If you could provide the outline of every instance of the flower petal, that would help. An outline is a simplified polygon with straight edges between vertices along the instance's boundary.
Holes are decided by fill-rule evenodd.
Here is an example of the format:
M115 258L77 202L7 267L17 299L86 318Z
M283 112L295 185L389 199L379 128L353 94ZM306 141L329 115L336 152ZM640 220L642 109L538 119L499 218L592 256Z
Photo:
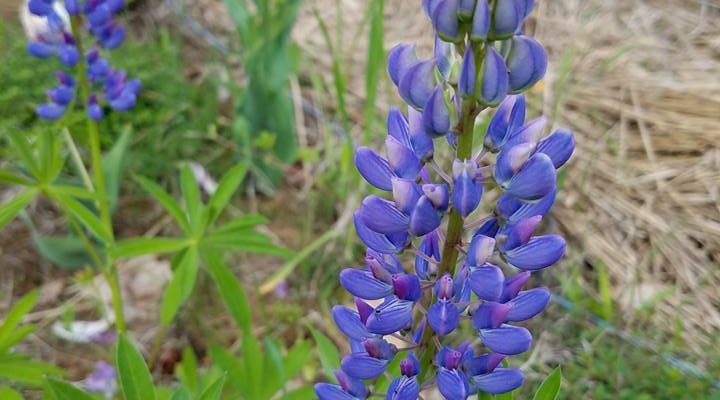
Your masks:
M512 307L507 315L507 320L513 322L523 321L531 318L543 311L549 302L551 296L549 290L546 288L536 288L525 291L522 291L512 300L508 304Z
M480 329L480 336L483 341L484 345L494 352L509 355L514 355L522 353L528 350L532 344L532 337L530 333L526 328L508 325L504 325L499 328L493 329Z
M349 268L341 271L339 275L339 279L342 286L350 293L357 297L370 300L380 299L384 298L393 293L393 286L376 278L370 271Z
M533 271L548 267L558 261L565 253L566 244L563 238L557 235L545 235L531 238L529 242L524 245L511 250L505 253L505 257L510 264L520 269Z

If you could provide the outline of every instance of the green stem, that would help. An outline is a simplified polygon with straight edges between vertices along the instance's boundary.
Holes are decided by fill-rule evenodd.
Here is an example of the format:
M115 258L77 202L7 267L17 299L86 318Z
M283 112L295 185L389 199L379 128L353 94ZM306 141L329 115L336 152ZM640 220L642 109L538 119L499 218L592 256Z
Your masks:
M111 255L114 244L113 229L102 164L102 157L97 123L89 118L86 118L87 124L87 131L91 160L91 167L94 184L95 202L102 222L106 227L111 236L111 241L105 244L105 261L101 267L104 276L110 288L112 307L115 315L116 327L119 333L125 333L126 327L120 283L117 267ZM82 102L86 105L90 95L90 83L87 77L86 65L84 60L78 63L77 76ZM77 49L81 57L85 56L80 29L82 22L79 17L71 17L71 29L76 42Z
M441 255L441 261L438 267L437 276L440 277L449 272L453 269L457 262L459 253L457 247L462 244L462 237L464 229L464 218L453 208L450 213L447 231ZM464 101L461 113L461 122L457 133L458 137L458 142L456 152L456 158L460 160L470 159L472 156L474 132L474 123L479 111L475 101ZM424 349L420 362L421 366L419 380L422 383L426 381L434 353L431 349L434 346L433 339L434 332L430 328L426 326L421 340L419 344L420 348Z

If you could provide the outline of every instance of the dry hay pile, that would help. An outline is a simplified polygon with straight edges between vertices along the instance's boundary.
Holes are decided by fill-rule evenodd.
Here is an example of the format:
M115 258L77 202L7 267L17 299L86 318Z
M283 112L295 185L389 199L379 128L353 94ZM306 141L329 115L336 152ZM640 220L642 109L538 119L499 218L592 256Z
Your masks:
M720 3L712 0L675 1L565 0L540 2L529 26L550 52L550 66L542 90L542 108L555 124L569 126L576 132L578 148L568 172L562 199L554 210L559 226L573 243L568 258L571 263L607 268L613 283L613 292L626 320L634 320L637 307L657 301L652 330L671 335L680 322L687 347L700 357L720 331L720 156ZM360 134L365 95L364 71L367 57L367 23L364 19L367 3L354 0L306 0L293 36L306 52L306 72L320 74L331 89L332 57L315 16L326 22L334 43L346 74L348 109L355 123L352 134ZM420 1L385 0L385 50L397 42L416 42L424 55L431 54L431 27L419 6ZM191 3L204 25L219 33L232 33L231 25L218 0L203 0ZM398 99L385 78L376 105L379 116ZM331 99L324 106L333 108Z

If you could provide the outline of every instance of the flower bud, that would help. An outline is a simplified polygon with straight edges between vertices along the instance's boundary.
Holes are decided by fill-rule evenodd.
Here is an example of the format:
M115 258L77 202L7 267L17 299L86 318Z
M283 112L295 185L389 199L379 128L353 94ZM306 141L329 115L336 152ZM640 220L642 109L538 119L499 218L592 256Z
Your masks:
M433 23L433 26L440 38L448 42L458 42L463 39L463 34L460 29L460 25L458 17L458 11L460 0L440 0L437 4L431 18Z
M453 182L452 203L455 209L465 218L476 209L481 199L482 191L482 184L476 182L475 179L477 175L477 166L474 161L468 160L463 161L455 160L453 164Z
M480 266L485 264L493 254L495 243L495 239L482 235L475 235L472 239L468 249L466 263L471 266Z
M32 55L36 57L41 59L48 58L55 54L55 47L49 44L38 41L28 43L27 47L27 51Z
M453 297L454 287L454 283L452 278L449 273L445 273L436 283L436 296L440 299L449 299Z
M507 58L507 64L509 71L509 84L511 93L519 93L530 88L544 76L547 68L547 55L542 45L534 39L527 36L521 35L513 37L510 51Z
M492 35L494 40L509 38L519 29L523 19L523 10L519 5L520 2L524 2L526 0L496 0L494 11L492 14Z
M468 21L472 18L474 10L476 6L476 0L460 0L458 7L458 16L461 21Z
M488 126L487 133L484 140L484 144L491 152L498 152L512 135L517 130L522 126L525 119L525 114L526 108L525 103L525 99L523 95L510 95L502 102L493 116Z
M409 231L414 236L422 236L437 229L441 222L440 215L433 205L429 198L423 195L420 198L410 216L409 225Z
M490 106L494 106L498 104L504 99L508 92L509 87L508 76L508 70L502 57L494 47L488 46L486 52L482 66L480 82L476 89L477 98L486 105Z
M392 277L392 285L394 293L397 297L403 300L416 301L422 297L422 290L418 276L413 274L394 274Z
M477 0L472 19L472 25L470 35L470 39L474 42L486 41L487 39L490 26L490 12L488 2L488 0Z
M451 110L451 104L445 93L443 84L437 86L427 101L423 110L423 120L425 131L429 136L436 137L443 136L450 132L452 126L451 117L454 113L454 110Z
M388 53L387 70L391 79L396 86L399 86L402 77L412 65L418 62L415 45L405 44L401 43L393 47Z
M427 315L429 325L438 336L442 337L450 333L456 329L459 324L460 318L460 313L456 305L447 299L440 299L429 307Z
M408 377L416 376L420 371L420 366L418 361L416 357L411 353L407 357L400 362L400 366L401 374Z
M546 154L551 160L556 169L565 164L572 154L574 150L575 144L573 135L571 131L566 129L559 129L540 141L537 146L536 152Z
M458 81L458 93L464 98L471 98L475 96L476 89L477 73L475 61L475 54L471 45L468 44L462 60L460 75Z
M400 95L407 104L420 111L434 90L437 83L437 79L435 75L436 67L434 60L423 60L411 65L401 77L399 86L398 87Z
M447 184L423 184L422 187L422 191L425 196L429 199L433 206L435 208L440 211L446 211L449 205L449 190Z

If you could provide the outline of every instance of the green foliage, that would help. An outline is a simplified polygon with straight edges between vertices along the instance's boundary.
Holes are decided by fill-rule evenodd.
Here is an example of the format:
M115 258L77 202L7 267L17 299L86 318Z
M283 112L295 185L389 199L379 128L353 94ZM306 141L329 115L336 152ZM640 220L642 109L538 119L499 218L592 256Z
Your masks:
M329 338L319 331L312 329L311 331L316 345L319 358L326 377L334 381L335 379L334 375L332 372L340 363L340 355L336 346Z
M118 375L119 385L122 391L124 400L155 400L155 391L150 373L141 354L133 345L127 336L121 335L118 342L116 357L116 364Z
M562 377L562 373L560 367L557 367L542 383L537 390L534 395L533 400L556 400L560 392L560 389Z
M31 324L21 324L22 320L32 309L38 301L38 294L35 290L20 298L6 314L0 326L0 380L6 380L23 385L40 386L45 376L63 376L63 371L51 364L33 360L26 354L14 351L15 346L36 330L36 326ZM0 389L0 394L4 391L10 393L10 388ZM5 399L5 395L0 398ZM11 398L9 394L7 398Z
M253 177L259 180L258 188L276 186L281 174L278 164L293 162L297 154L297 141L295 131L294 109L289 90L289 82L297 68L298 48L291 43L290 34L297 17L300 0L259 0L250 5L247 0L224 0L235 24L238 35L237 52L247 78L247 85L241 88L236 86L236 113L231 132L235 140L241 147L241 157L248 165Z
M177 252L172 260L173 276L164 293L161 309L161 317L163 324L168 325L174 318L182 304L186 301L194 287L202 259L209 267L210 273L217 283L220 293L238 324L246 333L249 329L249 315L247 302L240 286L222 261L222 254L226 251L248 252L281 256L288 256L289 252L272 244L268 237L256 231L255 227L265 221L262 217L253 215L243 216L224 224L216 225L219 216L230 202L232 195L236 192L248 169L245 164L239 163L228 171L220 180L217 188L205 205L202 201L198 186L188 165L182 167L180 177L180 183L183 205L177 202L157 185L146 178L135 178L155 200L159 202L174 219L185 235L181 238L158 237L154 238L133 238L119 241L113 254L115 258L130 257L159 252Z

